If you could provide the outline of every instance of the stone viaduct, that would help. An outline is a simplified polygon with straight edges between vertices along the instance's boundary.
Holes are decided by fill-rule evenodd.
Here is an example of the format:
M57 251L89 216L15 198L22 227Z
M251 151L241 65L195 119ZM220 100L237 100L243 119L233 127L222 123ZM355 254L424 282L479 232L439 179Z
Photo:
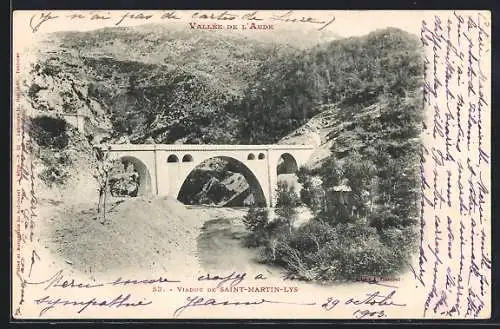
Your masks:
M162 195L177 198L184 182L193 169L205 161L212 158L222 158L238 165L251 187L261 191L267 206L271 207L275 204L278 175L277 169L280 161L280 168L285 168L285 173L292 173L307 162L314 151L314 146L302 145L198 145L176 144L116 144L110 146L110 158L132 162L139 175L140 185L138 195Z

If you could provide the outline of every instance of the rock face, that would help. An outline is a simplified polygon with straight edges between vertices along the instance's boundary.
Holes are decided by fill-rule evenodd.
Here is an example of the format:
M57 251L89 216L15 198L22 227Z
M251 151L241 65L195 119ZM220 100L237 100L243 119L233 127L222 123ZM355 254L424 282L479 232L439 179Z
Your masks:
M181 190L179 197L180 201L186 204L200 204L216 206L224 206L230 204L234 206L242 206L252 200L249 196L252 193L250 187L245 178L242 174L229 171L225 171L222 175L219 171L213 170L195 170L190 176Z
M114 178L110 179L110 183L111 187L110 191L113 196L128 196L133 197L137 196L139 184L134 179L132 175L127 175L126 177L122 177L119 179Z
M233 207L248 206L256 204L262 205L265 204L263 193L258 188L251 183L248 169L237 161L232 161L229 159L216 157L205 161L199 165L189 175L180 190L178 199L185 204L193 205L198 204L222 207Z

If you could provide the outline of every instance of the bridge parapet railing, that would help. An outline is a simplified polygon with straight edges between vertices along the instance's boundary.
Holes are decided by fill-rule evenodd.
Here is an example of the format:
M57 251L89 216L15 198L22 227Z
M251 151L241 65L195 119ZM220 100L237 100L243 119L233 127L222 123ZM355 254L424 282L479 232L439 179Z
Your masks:
M163 151L161 150L170 151L221 151L225 150L236 151L259 150L311 150L315 148L313 145L284 145L279 144L261 145L240 145L236 144L232 145L197 144L121 144L109 144L111 151Z

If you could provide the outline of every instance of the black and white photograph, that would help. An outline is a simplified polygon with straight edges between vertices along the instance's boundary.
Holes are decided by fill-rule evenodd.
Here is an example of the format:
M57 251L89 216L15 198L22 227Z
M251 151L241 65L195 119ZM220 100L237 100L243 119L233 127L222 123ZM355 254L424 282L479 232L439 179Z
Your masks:
M490 314L490 124L490 13L486 11L302 11L161 10L155 11L14 11L12 168L13 196L12 234L13 312L14 318L337 318L386 320L396 318L487 318Z

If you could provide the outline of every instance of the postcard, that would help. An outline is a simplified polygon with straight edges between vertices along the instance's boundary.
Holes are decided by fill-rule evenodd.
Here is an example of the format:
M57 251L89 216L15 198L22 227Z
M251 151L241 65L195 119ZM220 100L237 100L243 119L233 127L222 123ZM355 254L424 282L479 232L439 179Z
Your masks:
M491 316L491 22L490 11L429 11L185 10L71 11L13 11L12 118L11 314L13 319L371 319L485 319Z

